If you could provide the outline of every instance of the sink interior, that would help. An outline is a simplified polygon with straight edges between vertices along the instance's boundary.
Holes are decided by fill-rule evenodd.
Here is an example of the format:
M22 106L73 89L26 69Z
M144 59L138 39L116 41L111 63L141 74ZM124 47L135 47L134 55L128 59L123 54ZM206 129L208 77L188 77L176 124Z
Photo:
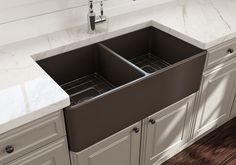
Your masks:
M89 100L113 89L120 86L130 82L143 76L144 74L113 53L108 49L102 45L98 44L88 46L72 51L45 59L36 62L66 91L70 96L72 105L84 102Z
M71 97L71 101L72 105L75 104L84 102L89 100L93 98L114 88L115 88L115 86L103 77L97 73L96 72L91 74L77 79L67 83L61 85L61 86Z
M146 53L148 54L141 55L136 57L132 59L130 59L130 63L131 62L142 69L146 72L148 73L152 73L156 71L166 67L170 65L171 64L166 61L151 53Z
M127 34L102 42L106 46L124 58L128 60L140 68L147 73L152 73L156 71L169 66L175 63L195 55L203 51L187 43L157 29L153 27L149 27L144 29L143 29Z

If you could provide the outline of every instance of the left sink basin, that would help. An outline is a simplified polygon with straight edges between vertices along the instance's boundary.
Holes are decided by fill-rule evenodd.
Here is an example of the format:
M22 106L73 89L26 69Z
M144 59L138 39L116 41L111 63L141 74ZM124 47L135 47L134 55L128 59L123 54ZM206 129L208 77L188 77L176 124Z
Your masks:
M145 75L144 74L131 66L126 62L122 60L112 52L102 45L98 44L88 46L56 56L42 60L38 61L38 64L60 85L70 96L72 106L78 104L90 101L91 100L111 90L121 86L141 77Z

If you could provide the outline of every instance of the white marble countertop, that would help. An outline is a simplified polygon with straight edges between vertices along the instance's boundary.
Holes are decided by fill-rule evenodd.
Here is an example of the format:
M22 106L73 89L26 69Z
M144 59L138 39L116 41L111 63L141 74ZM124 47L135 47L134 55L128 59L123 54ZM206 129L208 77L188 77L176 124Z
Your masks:
M0 47L0 103L1 107L0 114L0 134L61 109L70 104L69 97L50 77L44 70L39 67L35 61L94 43L149 26L153 26L194 45L203 49L207 49L229 40L235 38L236 34L236 0L173 0L173 1L142 10L111 18L105 23L97 26L97 34L88 34L86 26L76 27L34 38L8 45Z

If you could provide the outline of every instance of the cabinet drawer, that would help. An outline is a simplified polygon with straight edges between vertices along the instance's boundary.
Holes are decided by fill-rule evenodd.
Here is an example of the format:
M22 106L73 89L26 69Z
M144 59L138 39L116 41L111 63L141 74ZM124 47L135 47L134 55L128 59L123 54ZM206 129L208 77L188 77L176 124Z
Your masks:
M65 131L64 126L62 112L58 112L53 114L52 114L40 119L22 126L13 130L2 135L0 135L0 164L3 163L8 162L16 158L36 149L57 139L65 135ZM11 148L15 150L13 151L9 148L8 153L6 147L13 147Z
M68 149L66 142L67 141L63 138L53 143L48 145L33 152L18 159L7 164L5 165L70 165Z
M235 57L236 57L236 41L234 42L233 42L226 44L223 46L216 47L209 50L208 55L206 67L209 68L213 67L232 58Z

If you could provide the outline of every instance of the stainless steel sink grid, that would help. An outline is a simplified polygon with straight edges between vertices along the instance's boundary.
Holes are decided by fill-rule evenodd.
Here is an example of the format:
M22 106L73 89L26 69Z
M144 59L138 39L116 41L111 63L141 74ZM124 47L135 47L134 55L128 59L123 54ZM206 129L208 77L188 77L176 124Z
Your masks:
M140 56L134 58L130 60L129 61L133 63L137 66L141 68L143 70L148 73L152 73L156 71L166 67L170 65L172 64L170 64L164 60L150 53Z
M70 96L71 101L71 105L73 105L87 101L114 88L116 87L113 85L100 75L98 73L94 73L90 75L88 75L83 77L72 81L61 85L61 86Z

